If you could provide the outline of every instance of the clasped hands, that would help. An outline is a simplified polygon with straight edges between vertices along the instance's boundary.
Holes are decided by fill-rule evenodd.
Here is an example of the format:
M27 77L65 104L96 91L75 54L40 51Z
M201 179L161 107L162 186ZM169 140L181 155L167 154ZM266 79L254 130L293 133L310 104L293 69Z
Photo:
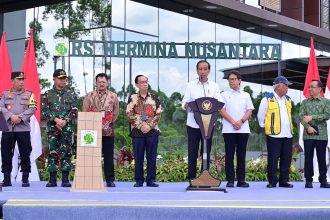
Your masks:
M232 122L232 125L234 129L239 130L241 127L243 123L242 120L240 120Z
M146 122L142 122L142 125L140 130L145 134L148 133L151 129L150 124L149 126Z
M13 115L9 118L11 119L11 123L12 125L16 125L20 123L22 120L18 115Z
M55 118L54 121L56 123L55 127L56 126L61 132L62 130L66 125L67 122L65 122L67 121L59 118Z

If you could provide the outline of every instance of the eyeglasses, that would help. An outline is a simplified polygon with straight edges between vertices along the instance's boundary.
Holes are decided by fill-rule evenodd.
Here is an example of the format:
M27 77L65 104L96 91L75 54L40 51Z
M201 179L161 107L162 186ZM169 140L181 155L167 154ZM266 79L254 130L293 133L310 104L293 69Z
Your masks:
M238 78L228 78L228 81L234 81L238 80Z
M147 80L145 81L140 81L139 84L148 84L150 82Z
M320 87L314 86L309 86L308 88L313 89L318 88Z

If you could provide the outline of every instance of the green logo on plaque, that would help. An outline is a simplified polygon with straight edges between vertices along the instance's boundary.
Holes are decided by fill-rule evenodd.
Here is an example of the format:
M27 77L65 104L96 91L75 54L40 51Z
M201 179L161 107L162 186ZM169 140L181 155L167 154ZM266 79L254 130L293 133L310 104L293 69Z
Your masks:
M93 143L94 139L94 138L92 133L86 133L84 137L84 140L85 144L89 144Z

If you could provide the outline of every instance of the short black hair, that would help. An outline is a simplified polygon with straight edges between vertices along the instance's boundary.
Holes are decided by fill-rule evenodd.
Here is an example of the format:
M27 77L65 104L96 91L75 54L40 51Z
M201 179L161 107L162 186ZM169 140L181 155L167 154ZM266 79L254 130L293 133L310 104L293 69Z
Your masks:
M146 77L147 78L145 75L139 74L141 75L137 75L135 78L135 81L136 85L138 82L138 78L142 76Z
M234 75L238 78L237 79L241 80L241 76L239 72L240 71L235 70L231 70L231 72L230 70L227 76L227 78L228 80L230 75Z
M100 73L96 75L95 80L96 82L98 78L101 78L105 77L108 82L109 78L105 73Z
M209 71L210 70L210 66L211 67L209 62L206 60L201 60L199 61L198 61L196 65L196 69L198 70L198 67L200 63L207 63L208 67Z
M317 82L317 86L320 88L323 88L323 85L321 81L316 79L314 79L310 82Z

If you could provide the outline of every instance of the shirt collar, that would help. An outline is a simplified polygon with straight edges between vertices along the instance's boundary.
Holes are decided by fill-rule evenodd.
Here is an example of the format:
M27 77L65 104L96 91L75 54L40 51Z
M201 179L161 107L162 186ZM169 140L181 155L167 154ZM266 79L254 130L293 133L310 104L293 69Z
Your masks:
M101 93L100 91L96 90L97 94L102 96L103 95L107 94L108 92L108 88L107 90L106 88L105 93Z
M314 98L310 97L311 100L317 100L317 101L321 100L321 96L316 97L318 98Z
M150 93L148 92L145 98L139 94L141 93L139 91L138 93L138 97L144 99L146 99L149 95L150 97Z
M53 90L57 92L57 93L61 93L67 90L67 86L65 86L62 90L58 90L54 84L53 86Z
M278 95L276 92L273 92L273 93L276 98L276 99L281 100L285 99L285 95L281 97L279 96Z
M200 79L196 79L196 84L198 85L202 85L202 83L198 80ZM209 80L208 80L203 84L209 84Z
M230 92L233 93L241 93L241 89L235 90L231 88L230 87Z

